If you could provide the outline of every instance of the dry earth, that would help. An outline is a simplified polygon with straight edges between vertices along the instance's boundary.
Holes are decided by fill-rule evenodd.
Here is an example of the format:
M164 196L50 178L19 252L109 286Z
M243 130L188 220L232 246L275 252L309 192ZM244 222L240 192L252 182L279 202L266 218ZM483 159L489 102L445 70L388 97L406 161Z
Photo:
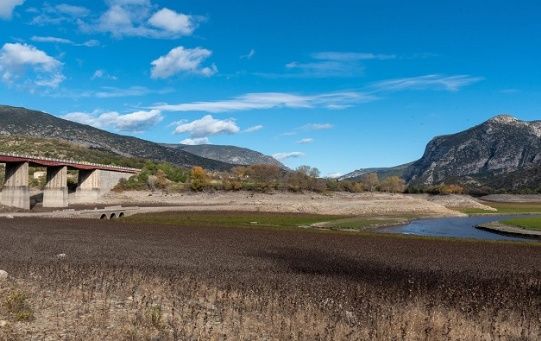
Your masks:
M445 200L439 200L423 195L411 195L380 193L361 193L357 194L347 193L318 194L314 193L295 194L282 192L269 194L245 192L184 193L176 193L172 194L157 192L130 191L119 193L110 193L101 200L103 204L112 205L116 204L148 206L161 205L182 206L186 210L218 210L311 213L335 215L380 216L392 215L423 216L433 217L444 216L463 216L463 214L451 209L458 207L486 208L488 210L493 210L466 196L450 196Z
M371 234L362 235L199 226L183 227L105 221L17 218L12 220L0 219L0 267L10 275L0 282L0 340L376 340L539 340L541 336L541 255L539 245L420 239Z

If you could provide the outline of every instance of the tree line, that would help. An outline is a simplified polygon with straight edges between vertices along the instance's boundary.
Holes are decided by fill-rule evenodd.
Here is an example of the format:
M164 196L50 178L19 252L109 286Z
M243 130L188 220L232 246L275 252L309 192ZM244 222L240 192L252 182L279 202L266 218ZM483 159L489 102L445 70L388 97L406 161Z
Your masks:
M344 191L349 192L373 192L377 191L395 193L405 192L406 188L405 181L397 176L392 176L380 180L376 173L365 174L358 180L339 180L331 178L323 178L317 168L304 165L292 170L287 170L275 165L261 164L246 166L238 166L223 172L210 171L198 166L194 167L189 170L166 163L147 162L140 173L127 180L122 180L116 190L155 190L178 191L188 190L195 191L215 190L236 191L244 190L259 192L284 191L299 192L307 191L320 192Z

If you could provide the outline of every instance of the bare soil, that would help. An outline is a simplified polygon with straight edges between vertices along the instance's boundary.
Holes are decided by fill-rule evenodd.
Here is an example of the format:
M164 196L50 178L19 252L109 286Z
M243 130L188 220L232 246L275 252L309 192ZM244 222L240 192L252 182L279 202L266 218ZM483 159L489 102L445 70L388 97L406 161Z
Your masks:
M541 338L541 247L529 244L474 242L422 239L370 234L343 234L202 226L184 227L104 221L15 218L10 220L0 219L0 268L10 273L10 279L0 282L0 340L29 339L140 340L250 339L333 340L399 339L465 340L496 339L535 340ZM14 297L21 304L13 306Z
M130 191L118 193L110 193L102 199L104 203L111 205L115 204L149 206L156 205L173 205L184 206L186 210L207 210L252 211L303 213L338 215L373 216L422 216L431 217L454 216L462 216L463 214L446 207L449 202L441 203L432 200L428 200L428 196L379 193L332 193L328 194L306 193L301 194L282 192L268 194L262 193L242 192L186 193L174 193L170 194L159 192ZM469 204L478 208L480 204L471 199ZM463 206L468 201L462 198Z

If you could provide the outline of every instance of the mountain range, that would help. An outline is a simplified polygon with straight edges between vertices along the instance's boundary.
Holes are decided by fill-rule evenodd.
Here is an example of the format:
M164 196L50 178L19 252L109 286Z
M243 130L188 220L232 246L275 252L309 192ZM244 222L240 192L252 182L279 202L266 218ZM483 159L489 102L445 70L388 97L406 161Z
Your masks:
M393 176L400 176L412 187L431 187L443 184L460 184L469 189L482 189L489 192L500 191L522 191L541 190L541 120L528 122L506 115L499 115L469 129L453 134L435 137L427 145L423 155L419 160L394 167L360 169L339 178L341 180L358 180L367 173L376 173L382 178ZM8 106L0 106L0 140L5 141L11 139L19 148L25 141L36 146L47 146L47 154L54 153L54 144L39 141L60 141L63 155L81 155L82 160L87 155L93 159L105 158L117 161L129 158L169 162L182 167L190 167L198 165L210 170L227 170L237 165L270 164L287 169L283 164L271 157L249 149L233 146L203 145L160 144L129 136L115 134L89 126L62 119L43 112ZM26 151L33 146L26 146ZM39 147L34 148L39 152Z
M387 168L362 169L343 176L342 179L357 179L368 172L375 172L382 178L393 175L399 176L405 179L410 186L427 187L443 184L460 184L470 189L483 189L489 191L510 191L541 190L541 121L522 121L510 115L498 115L483 123L458 133L435 137L428 144L422 157L418 160L408 164Z
M89 126L66 120L57 117L43 112L10 106L0 106L0 136L24 136L32 138L56 139L93 150L103 151L116 154L125 157L129 157L159 161L166 161L182 167L190 167L198 165L211 170L226 170L240 164L267 163L274 164L284 167L281 163L269 156L248 149L230 146L218 146L212 145L198 146L176 145L164 145L129 136L125 136L112 133Z

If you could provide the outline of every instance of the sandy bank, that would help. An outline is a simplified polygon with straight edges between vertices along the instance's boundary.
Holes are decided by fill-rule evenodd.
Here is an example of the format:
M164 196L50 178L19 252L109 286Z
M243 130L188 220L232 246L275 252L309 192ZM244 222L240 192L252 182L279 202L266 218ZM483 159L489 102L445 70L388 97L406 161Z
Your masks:
M103 204L112 205L116 204L145 206L160 205L180 206L179 210L206 210L262 211L267 212L288 212L311 213L345 215L364 215L368 216L377 215L410 215L434 217L445 216L463 216L464 214L446 207L446 203L441 203L431 200L427 196L379 193L334 193L326 195L311 193L298 194L290 193L275 193L269 194L246 192L185 193L168 194L159 192L130 191L119 193L110 193L101 200Z

